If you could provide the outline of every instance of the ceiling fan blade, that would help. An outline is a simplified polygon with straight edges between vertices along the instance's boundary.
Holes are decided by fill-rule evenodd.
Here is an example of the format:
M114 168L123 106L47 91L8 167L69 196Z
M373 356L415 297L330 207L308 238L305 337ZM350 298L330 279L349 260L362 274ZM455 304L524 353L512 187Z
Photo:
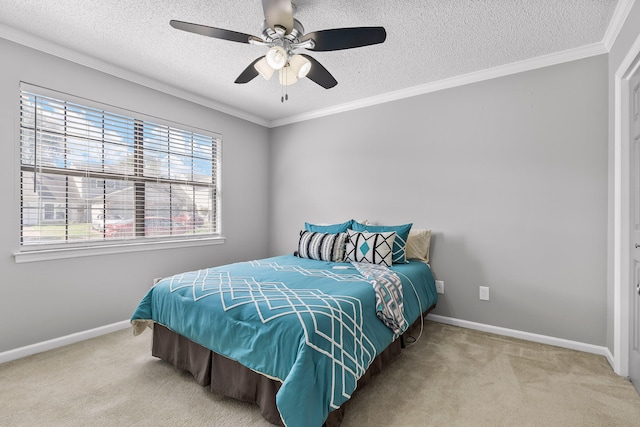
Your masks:
M170 24L173 28L210 37L248 44L250 38L255 38L254 36L238 32L197 24L174 20L170 20Z
M252 80L259 75L259 74L254 65L265 56L261 56L255 60L237 77L234 83L241 84L247 83Z
M289 34L293 28L293 8L290 0L262 0L264 15L268 26L274 29L278 26L282 27L286 30L285 34Z
M311 39L315 42L315 47L308 50L317 51L331 51L354 48L383 43L386 38L386 30L382 27L355 27L351 28L343 28L323 30L309 33L305 35L301 40L302 42Z
M328 70L312 57L308 55L304 54L299 54L311 62L311 68L309 72L306 77L313 81L324 88L329 89L337 85L338 83Z

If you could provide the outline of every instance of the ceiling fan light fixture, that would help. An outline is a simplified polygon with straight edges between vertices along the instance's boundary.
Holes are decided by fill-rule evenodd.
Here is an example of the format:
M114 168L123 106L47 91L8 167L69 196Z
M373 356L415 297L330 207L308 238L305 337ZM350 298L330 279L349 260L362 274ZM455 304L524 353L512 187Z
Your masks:
M266 80L270 80L270 79L275 71L268 63L265 57L261 58L258 62L254 64L254 67L262 77Z
M287 86L295 84L298 80L295 73L292 71L290 65L279 70L279 81L282 86Z
M290 62L290 66L291 70L295 76L299 79L305 78L311 69L311 63L308 59L301 55L297 54L291 57Z
M287 61L287 53L283 47L279 46L273 46L267 53L265 57L267 62L269 66L275 70L280 70L286 65Z

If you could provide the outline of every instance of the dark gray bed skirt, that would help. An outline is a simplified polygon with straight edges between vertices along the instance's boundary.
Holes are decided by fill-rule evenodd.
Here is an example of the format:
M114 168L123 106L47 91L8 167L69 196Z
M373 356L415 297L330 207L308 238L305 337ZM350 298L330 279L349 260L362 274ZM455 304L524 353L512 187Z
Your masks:
M159 324L155 324L153 330L153 340L152 355L170 363L178 369L189 372L201 386L210 387L211 391L243 401L257 404L264 419L275 425L284 426L275 403L275 396L281 385L279 381L268 378L247 368L239 363L211 351L178 334ZM392 343L381 354L376 357L365 373L358 381L358 389L362 388L371 378L381 372L386 364L401 352L403 340L399 338ZM338 409L330 412L324 426L329 427L337 427L341 424L348 401ZM421 324L419 318L409 330L413 330ZM411 332L405 332L404 337Z

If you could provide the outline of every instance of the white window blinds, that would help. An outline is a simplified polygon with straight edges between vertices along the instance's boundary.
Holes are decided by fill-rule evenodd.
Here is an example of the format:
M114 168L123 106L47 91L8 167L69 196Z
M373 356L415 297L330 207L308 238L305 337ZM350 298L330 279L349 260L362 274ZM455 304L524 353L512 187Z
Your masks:
M65 245L79 246L117 242L136 242L142 239L193 239L220 235L219 213L220 138L217 134L187 130L182 126L130 112L118 113L107 111L114 108L90 102L90 106L46 90L46 95L22 88L20 95L21 215L21 243L23 247Z

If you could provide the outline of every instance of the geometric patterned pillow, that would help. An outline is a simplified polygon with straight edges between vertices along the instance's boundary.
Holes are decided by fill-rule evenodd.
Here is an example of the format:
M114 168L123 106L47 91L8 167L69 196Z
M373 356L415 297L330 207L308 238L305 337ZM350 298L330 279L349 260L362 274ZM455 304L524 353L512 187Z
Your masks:
M381 264L390 267L393 261L392 256L393 247L396 236L395 232L372 233L365 231L360 232L352 230L347 230L348 235L346 247L346 255L347 261L354 262L364 262L376 264Z
M298 247L298 257L333 262L344 262L345 256L345 246L347 237L346 233L333 234L307 231L308 230L301 230Z
M393 257L393 263L407 263L406 252L406 246L409 234L413 224L411 223L394 226L372 225L364 224L354 221L351 228L356 231L381 232L389 232L394 231L397 233L394 243L392 259Z

